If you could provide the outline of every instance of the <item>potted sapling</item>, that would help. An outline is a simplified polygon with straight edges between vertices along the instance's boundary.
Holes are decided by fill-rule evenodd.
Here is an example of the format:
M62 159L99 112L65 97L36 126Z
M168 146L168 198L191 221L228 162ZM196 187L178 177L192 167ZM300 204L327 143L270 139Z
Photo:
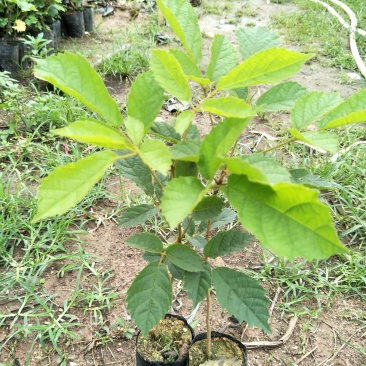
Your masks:
M258 281L232 268L216 266L212 259L244 249L254 236L266 248L291 260L298 256L308 259L323 258L348 251L338 238L328 206L319 199L319 190L326 185L306 172L288 170L271 152L289 143L300 142L333 153L338 149L338 140L333 128L366 120L366 91L361 91L343 101L337 93L309 92L298 83L285 80L295 74L313 56L289 50L280 46L278 37L263 28L239 29L237 35L240 55L224 35L215 35L206 68L202 70L202 38L195 11L186 0L157 0L159 9L182 44L182 48L152 50L149 71L139 75L133 83L127 99L127 118L123 117L118 106L108 93L102 79L82 56L66 53L36 61L35 75L78 99L99 116L78 120L63 128L51 131L57 135L100 147L99 151L76 162L57 168L42 180L38 193L38 210L33 222L64 213L81 200L112 164L116 164L120 174L130 179L151 198L150 203L130 207L120 216L120 226L137 226L156 216L165 221L166 236L156 232L144 232L128 237L126 244L144 251L147 264L136 277L127 292L128 309L145 339L149 333L168 314L173 298L172 280L181 279L194 307L201 301L207 300L207 337L202 358L193 350L194 357L189 360L190 365L203 364L208 360L221 357L212 344L217 335L210 330L210 300L215 295L219 304L238 320L270 332L267 292ZM289 138L266 150L244 153L237 149L237 144L256 115L277 110L290 110ZM183 111L170 121L156 121L167 94L189 104L190 109ZM195 119L203 113L208 116L208 130L202 137ZM246 365L245 349L237 343L238 354L224 356L236 359L236 364ZM255 101L252 89L264 85L269 90ZM229 229L223 224L232 222L236 216L243 229Z

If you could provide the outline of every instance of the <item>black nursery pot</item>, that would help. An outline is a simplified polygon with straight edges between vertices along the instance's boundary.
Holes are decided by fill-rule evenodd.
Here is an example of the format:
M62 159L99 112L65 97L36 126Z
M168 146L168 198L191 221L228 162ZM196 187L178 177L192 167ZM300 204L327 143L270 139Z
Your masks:
M9 71L14 77L18 73L19 69L19 43L15 41L0 41L0 71Z
M74 12L66 12L61 15L62 21L62 29L65 35L72 37L80 38L80 37L84 36L85 32L84 15L83 11L76 11Z
M84 7L83 13L85 30L86 32L90 32L93 30L94 26L94 9L91 7Z
M182 359L178 361L169 362L153 361L150 360L145 358L136 350L136 366L186 366L187 364L188 358L188 354ZM182 321L183 322L185 327L187 327L191 335L191 341L194 337L194 332L192 328L187 322L185 318L179 315L167 314L164 319L170 318L174 318ZM139 339L140 333L137 335L137 339L136 343L137 343Z
M215 341L215 339L225 338L233 342L239 349L243 359L241 366L247 366L247 350L246 346L242 344L239 340L228 334L220 333L221 332L212 331L211 334L211 343L213 344ZM189 350L190 351L194 344L199 341L203 341L204 339L204 352L206 349L206 343L207 333L205 332L206 333L201 333L196 336L193 340ZM191 366L194 360L191 360L192 356L192 353L189 353L188 360L188 365ZM205 363L206 360L201 361Z

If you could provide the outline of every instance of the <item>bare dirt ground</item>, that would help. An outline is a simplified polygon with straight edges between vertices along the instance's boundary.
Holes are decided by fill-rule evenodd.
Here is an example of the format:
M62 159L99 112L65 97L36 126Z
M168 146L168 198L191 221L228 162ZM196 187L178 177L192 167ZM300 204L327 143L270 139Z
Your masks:
M224 330L233 335L249 346L248 366L288 366L292 365L311 366L315 365L352 366L366 365L366 360L353 348L362 346L366 348L366 335L354 321L358 314L365 313L365 304L354 298L339 297L330 304L323 304L324 310L320 313L316 311L318 305L315 300L303 304L299 312L307 308L310 315L302 315L295 321L293 315L279 312L278 308L283 302L283 292L279 292L277 283L264 283L272 301L278 294L270 321L273 332L269 335L257 329L247 328L245 324L237 324L214 301L212 325L213 330ZM115 275L108 285L121 292L120 300L113 309L104 313L105 325L111 325L117 317L130 320L124 300L125 293L135 276L143 267L142 253L125 245L124 241L133 233L138 232L140 228L129 230L119 228L113 220L103 220L100 226L89 226L89 234L81 236L85 251L97 256L97 266L105 270L112 268ZM66 346L69 354L76 357L67 364L72 366L101 365L135 365L135 337L129 341L116 331L109 334L109 341L103 346L95 335L104 331L92 322L92 311L85 314L80 310L74 309L79 322L85 325L78 333L82 339ZM262 26L269 26L270 16L279 11L295 11L294 5L267 4L267 0L253 0L249 2L257 15L242 18L237 25L229 24L232 14L204 15L200 17L200 25L207 44L214 33L226 34L233 41L235 29L251 23ZM129 10L116 9L113 15L102 19L100 15L96 16L97 32L80 40L65 40L62 46L75 45L81 49L88 48L96 49L90 56L93 63L97 63L105 54L113 52L111 35L119 29L123 31L132 22ZM339 84L339 70L325 68L313 61L302 68L301 72L294 78L310 90L339 91L344 98L365 85L355 83L351 85ZM57 295L56 300L59 305L72 293L76 279L73 273L66 274L64 278L58 279L54 269L48 272L44 285L46 289ZM261 264L260 247L255 243L251 243L250 250L219 259L221 265L239 268L253 268ZM180 301L183 306L178 310L174 310L177 314L189 317L193 309L184 292L179 292L180 283L176 283L177 301L172 305L176 307ZM116 78L107 82L111 94L119 100L124 102L128 89ZM58 365L52 353L48 359L36 348L29 365ZM194 330L198 333L205 330L205 303L201 305L194 319L197 323ZM17 356L20 365L24 365L29 346L26 342L18 347ZM252 128L274 135L273 129L265 122L260 121ZM116 194L116 200L120 196L118 181L112 177L110 181L110 190ZM140 195L139 190L125 181L125 190L130 190L131 195ZM270 347L270 342L279 340L286 335L286 331L291 331L278 347ZM101 207L96 207L95 212L103 211L106 203L101 203ZM201 131L204 131L205 120L199 122ZM141 13L135 21L139 22L145 16ZM242 6L246 1L238 1L236 6ZM167 112L162 118L169 118Z

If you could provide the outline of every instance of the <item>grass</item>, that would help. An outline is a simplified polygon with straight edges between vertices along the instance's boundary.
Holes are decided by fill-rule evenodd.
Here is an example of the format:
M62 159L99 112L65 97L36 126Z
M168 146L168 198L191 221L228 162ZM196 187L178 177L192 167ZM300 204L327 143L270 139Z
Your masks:
M284 35L287 41L299 45L304 52L315 53L323 66L334 66L342 69L357 70L356 64L352 56L348 46L348 31L340 25L339 21L333 16L322 6L306 0L294 0L293 2L298 6L299 10L292 12L285 11L272 17L274 26ZM366 28L365 9L365 4L361 1L349 0L344 2L353 9L359 21L359 27ZM358 37L357 41L362 59L366 54L366 41L365 37ZM348 19L341 10L341 15L346 19Z

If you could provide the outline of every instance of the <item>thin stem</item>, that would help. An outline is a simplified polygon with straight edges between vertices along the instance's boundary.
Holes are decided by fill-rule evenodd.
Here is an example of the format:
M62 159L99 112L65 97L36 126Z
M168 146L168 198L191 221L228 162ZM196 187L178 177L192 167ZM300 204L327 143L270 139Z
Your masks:
M178 226L178 234L177 243L181 243L182 241L183 236L182 231L182 226L180 223Z
M148 167L150 171L151 174L162 190L164 188L163 184L162 184L153 170L149 167Z
M277 145L265 150L261 151L259 152L263 154L264 154L271 151L286 145L297 140L296 138L292 138L288 140Z
M193 218L190 218L188 223L182 234L182 238L184 237L193 220L191 219Z
M208 220L206 232L206 240L209 241L210 239L211 224L211 220Z
M209 288L207 298L206 320L207 337L206 338L206 352L207 360L210 360L211 358L212 351L211 350L211 326L210 322L211 310L211 296L210 298L211 292L211 288Z

